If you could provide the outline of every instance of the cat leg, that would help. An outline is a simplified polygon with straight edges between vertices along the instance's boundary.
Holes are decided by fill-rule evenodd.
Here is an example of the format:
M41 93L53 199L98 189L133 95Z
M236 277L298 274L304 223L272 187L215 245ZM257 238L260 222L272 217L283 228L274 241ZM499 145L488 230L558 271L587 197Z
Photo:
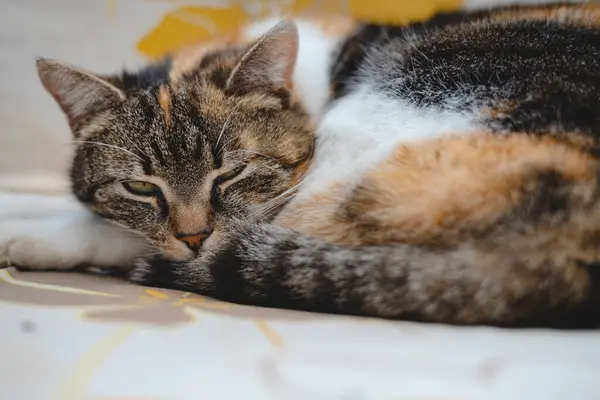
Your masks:
M34 202L33 196L25 197L19 196L19 202L13 202L10 211L5 201L0 218L0 266L14 265L29 269L54 269L67 270L82 265L91 265L99 267L129 267L135 257L139 257L147 247L144 240L131 232L102 220L76 204L61 203L56 197L46 202Z
M38 217L46 215L50 215L60 211L65 211L81 209L81 205L71 196L63 195L28 194L8 192L0 190L0 221L9 218L25 218Z

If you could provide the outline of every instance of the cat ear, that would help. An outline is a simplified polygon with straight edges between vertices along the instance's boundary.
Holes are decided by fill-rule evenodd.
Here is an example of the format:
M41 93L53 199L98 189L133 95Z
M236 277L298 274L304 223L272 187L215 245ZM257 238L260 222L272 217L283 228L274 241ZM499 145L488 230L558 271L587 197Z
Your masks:
M296 24L291 20L283 20L261 37L243 56L240 62L236 65L227 81L226 90L238 94L246 94L252 91L265 91L276 93L291 89L292 79L298 53L298 32Z
M107 81L91 73L68 64L49 59L39 58L37 62L37 71L44 88L52 95L67 117L69 124L74 132L81 119L92 114L103 110L124 100L126 95L115 86Z

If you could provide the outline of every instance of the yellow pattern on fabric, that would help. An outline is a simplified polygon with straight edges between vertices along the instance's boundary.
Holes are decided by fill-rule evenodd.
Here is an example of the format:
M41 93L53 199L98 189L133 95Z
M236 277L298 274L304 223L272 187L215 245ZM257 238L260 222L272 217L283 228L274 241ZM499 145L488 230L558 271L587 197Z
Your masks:
M11 275L7 269L0 269L0 280L12 285L33 288L43 290L48 290L52 291L69 293L87 295L95 296L114 297L119 297L118 295L102 292L69 287L65 286L61 286L31 282L23 281L16 279Z
M400 25L427 19L436 12L458 10L462 4L462 0L352 0L317 0L273 1L247 0L243 1L231 2L229 6L220 8L213 7L187 6L179 7L166 14L157 26L141 38L137 45L137 50L150 59L157 59L172 51L187 45L204 41L229 32L249 21L272 15L313 15L334 14L346 15L362 21Z
M58 397L59 400L80 400L85 398L86 388L91 381L95 373L102 364L112 353L112 352L135 332L136 328L132 326L124 326L119 328L90 348L88 352L84 355L73 369L73 373L69 376L63 385Z

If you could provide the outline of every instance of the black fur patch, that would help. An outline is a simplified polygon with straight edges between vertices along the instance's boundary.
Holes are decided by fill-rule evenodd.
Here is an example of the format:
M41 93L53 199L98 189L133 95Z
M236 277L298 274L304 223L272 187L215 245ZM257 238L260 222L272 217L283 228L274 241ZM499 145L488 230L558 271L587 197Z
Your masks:
M334 98L342 97L348 93L349 86L356 77L360 66L373 47L395 38L405 38L409 35L414 35L429 32L435 29L440 29L448 25L460 23L474 17L474 14L459 12L441 13L424 22L413 23L403 27L388 25L365 24L358 29L356 33L343 42L331 70L331 78L334 91Z
M126 91L147 89L151 87L158 86L169 83L169 77L172 67L172 60L169 56L157 62L149 65L136 72L123 71L121 75L122 88Z
M210 268L213 277L214 291L210 295L216 298L232 302L278 308L297 309L305 309L301 302L295 301L290 294L290 290L283 285L288 269L285 263L285 249L275 257L269 265L264 265L240 255L245 250L241 240L232 240L228 246L220 250L214 258ZM249 279L243 275L252 274L255 278ZM285 245L283 241L278 245Z
M242 260L238 255L235 242L229 242L231 243L219 250L213 259L210 268L214 286L210 295L218 299L240 303L246 303L250 300L250 296L246 295L248 288L251 284L244 279L240 273L240 269L243 264Z
M487 122L492 131L509 131L542 134L552 131L576 131L600 140L600 115L596 110L600 109L600 30L582 25L529 19L515 20L510 23L487 21L493 10L473 13L462 12L441 14L424 23L415 23L403 28L384 26L366 25L345 42L332 72L335 99L346 95L358 77L364 72L367 80L376 79L375 90L380 90L418 106L424 107L476 109L502 107L502 112L491 114ZM389 66L392 55L395 67L372 71L379 65ZM534 6L503 8L503 10L525 10ZM557 5L551 4L543 7L551 8Z
M179 263L171 261L161 257L156 257L146 261L149 264L144 268L145 272L142 276L137 277L136 282L143 285L155 287L159 287L177 290L187 290L183 288L176 284L175 276L173 272L178 269L184 267L184 263Z
M511 327L522 328L545 326L557 329L574 329L578 330L585 329L596 329L600 328L600 264L581 264L581 268L585 269L589 276L592 285L589 296L583 303L576 306L568 306L564 305L535 316L515 322Z

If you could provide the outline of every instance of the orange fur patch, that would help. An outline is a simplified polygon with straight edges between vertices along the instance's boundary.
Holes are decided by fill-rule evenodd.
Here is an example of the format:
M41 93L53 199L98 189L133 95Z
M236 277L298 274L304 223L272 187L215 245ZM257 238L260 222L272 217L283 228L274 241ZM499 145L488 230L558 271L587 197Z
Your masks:
M538 173L555 172L566 179L583 183L582 187L594 191L593 178L598 162L578 149L550 138L540 139L522 135L497 136L483 133L478 135L449 137L399 147L393 155L367 174L358 187L337 186L324 193L315 196L284 211L280 218L281 224L308 235L322 238L330 242L353 246L386 244L399 242L415 244L454 243L478 231L489 229L501 218L520 205L526 195L533 193L538 189Z
M488 109L489 114L492 119L500 119L505 118L518 107L518 103L513 101L508 101Z
M299 164L294 171L293 176L291 181L291 185L293 186L297 184L303 179L306 174L311 163L310 159L303 162Z
M360 26L352 19L343 17L335 16L329 16L321 18L315 18L313 19L315 23L321 30L324 34L329 36L340 37L348 35L358 28Z
M600 25L600 4L596 3L590 4L565 4L548 7L538 7L520 10L500 11L492 15L491 20L503 21L528 20L541 20L554 21L560 23L574 22L575 23L579 22L583 25L596 26Z
M161 85L159 89L158 98L159 103L161 108L163 112L165 122L168 127L171 122L171 96L169 87L165 85Z

